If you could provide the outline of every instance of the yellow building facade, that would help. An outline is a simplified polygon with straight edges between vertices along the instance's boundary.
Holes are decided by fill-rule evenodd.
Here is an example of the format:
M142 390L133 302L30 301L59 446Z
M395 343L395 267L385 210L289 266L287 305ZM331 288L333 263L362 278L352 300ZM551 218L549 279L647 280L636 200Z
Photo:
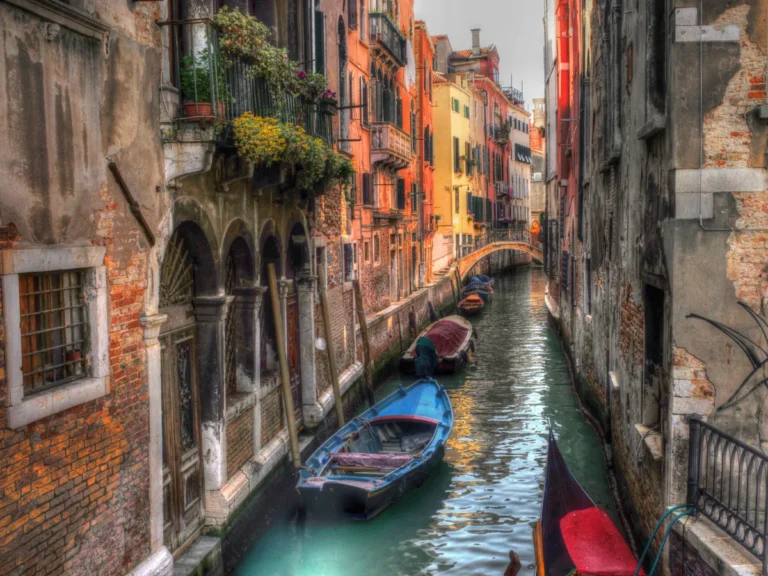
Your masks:
M480 168L473 159L473 144L471 136L472 97L463 75L444 76L436 74L434 78L434 94L433 107L435 167L434 178L434 214L436 218L436 233L433 248L433 272L443 270L459 257L471 251L474 243L475 228L470 197L473 192L476 171Z

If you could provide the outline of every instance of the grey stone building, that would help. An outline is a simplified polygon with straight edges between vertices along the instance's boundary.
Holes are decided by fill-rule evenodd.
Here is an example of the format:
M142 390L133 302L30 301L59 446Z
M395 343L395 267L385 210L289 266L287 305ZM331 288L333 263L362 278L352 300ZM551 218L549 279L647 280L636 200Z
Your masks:
M716 472L742 486L759 481L752 468L731 462L764 462L766 396L761 374L766 343L764 331L768 251L765 232L768 123L765 84L767 2L646 2L630 8L627 3L582 1L575 12L551 5L545 24L548 36L547 160L548 268L550 279L548 303L573 357L580 394L600 421L612 448L611 458L631 528L643 543L663 512L671 506L695 500L703 514L672 539L665 569L675 571L696 566L704 574L727 573L737 565L756 566L761 544L740 544L713 525L732 512L729 529L755 533L736 492L723 492L724 483L706 485ZM696 414L716 429L694 426L697 440L689 463L689 424ZM554 22L561 14L569 35L561 42ZM569 99L560 100L564 81L575 88ZM756 454L735 446L731 436L755 448ZM570 74L559 75L562 60L570 64ZM758 514L763 519L766 504L757 502ZM708 449L713 456L695 465Z

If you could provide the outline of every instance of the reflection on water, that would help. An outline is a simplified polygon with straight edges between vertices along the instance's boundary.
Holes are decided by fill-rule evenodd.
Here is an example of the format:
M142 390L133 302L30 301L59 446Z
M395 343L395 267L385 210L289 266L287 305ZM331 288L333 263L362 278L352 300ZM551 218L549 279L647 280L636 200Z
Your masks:
M546 428L550 420L558 436L560 448L572 471L599 506L614 511L605 479L605 465L599 440L583 419L573 395L562 350L547 322L544 300L545 277L535 269L497 278L495 300L473 322L479 332L475 363L456 376L439 379L449 391L455 412L455 427L447 447L445 459L430 480L373 520L363 523L300 516L289 509L264 520L275 523L247 554L237 569L238 576L320 576L449 574L456 575L503 575L511 548L521 556L524 574L533 574L534 556L531 539L531 524L539 515L546 451ZM376 395L380 399L395 389L402 380L395 374ZM295 506L295 499L285 498L286 506Z

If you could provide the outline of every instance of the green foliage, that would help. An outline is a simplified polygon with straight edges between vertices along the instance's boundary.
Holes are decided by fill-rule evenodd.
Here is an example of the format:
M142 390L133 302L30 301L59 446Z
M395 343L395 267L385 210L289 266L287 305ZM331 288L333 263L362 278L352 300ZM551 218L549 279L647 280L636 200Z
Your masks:
M251 16L243 14L236 8L234 10L224 5L216 14L213 20L219 32L219 46L226 59L237 58L251 65L250 71L252 75L264 78L274 95L278 96L285 92L297 97L302 97L311 102L317 102L328 86L325 76L312 72L306 72L299 63L289 59L286 50L272 45L269 41L270 32L268 27Z
M351 183L354 168L350 162L325 145L321 139L310 136L301 126L283 123L274 118L259 117L248 112L234 120L234 139L239 155L255 163L270 166L276 162L296 166L296 183L300 188L309 189L326 177L330 183L338 183L346 187Z
M183 57L180 72L180 88L182 101L189 102L213 102L211 87L212 79L211 70L214 70L213 78L219 101L227 101L228 99L225 69L216 52L211 53L207 47L194 56L188 55Z

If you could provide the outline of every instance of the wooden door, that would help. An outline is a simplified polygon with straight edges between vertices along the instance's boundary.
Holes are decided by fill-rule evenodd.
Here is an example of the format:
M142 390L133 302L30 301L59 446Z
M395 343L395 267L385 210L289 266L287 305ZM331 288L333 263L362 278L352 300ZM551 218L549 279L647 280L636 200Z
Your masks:
M296 293L287 296L287 326L288 360L291 386L294 405L295 419L300 419L302 415L301 363L300 358L298 298Z
M197 384L195 325L161 336L162 361L163 407L164 424L163 431L163 462L164 541L170 550L174 550L194 536L203 523L202 491L202 467L200 453L200 429L199 400Z

